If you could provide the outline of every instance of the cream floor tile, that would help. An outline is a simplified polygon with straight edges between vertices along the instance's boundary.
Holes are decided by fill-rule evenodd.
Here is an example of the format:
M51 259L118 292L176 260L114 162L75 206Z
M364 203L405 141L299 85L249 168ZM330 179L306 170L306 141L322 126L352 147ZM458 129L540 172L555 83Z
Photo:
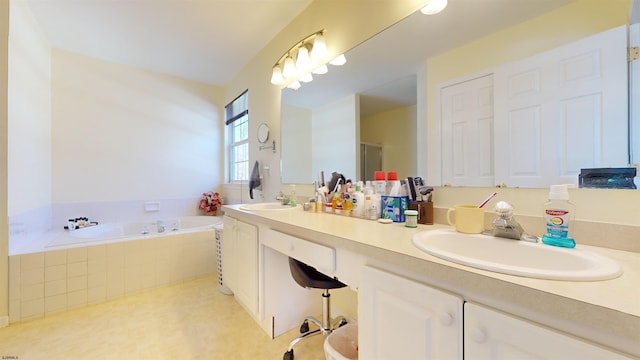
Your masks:
M273 340L268 337L232 297L221 294L218 290L216 279L212 276L140 293L111 301L0 328L0 358L14 356L20 360L57 359L275 359L281 359L291 339L299 334L297 328ZM315 336L296 345L295 360L323 360L323 336Z

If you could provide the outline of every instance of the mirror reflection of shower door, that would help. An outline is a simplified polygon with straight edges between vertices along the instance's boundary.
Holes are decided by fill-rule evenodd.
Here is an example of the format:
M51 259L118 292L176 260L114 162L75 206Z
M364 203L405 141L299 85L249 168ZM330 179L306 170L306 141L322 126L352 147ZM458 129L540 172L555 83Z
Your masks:
M361 151L361 173L364 181L369 180L374 180L374 172L377 171L382 170L382 146L374 144L360 143Z

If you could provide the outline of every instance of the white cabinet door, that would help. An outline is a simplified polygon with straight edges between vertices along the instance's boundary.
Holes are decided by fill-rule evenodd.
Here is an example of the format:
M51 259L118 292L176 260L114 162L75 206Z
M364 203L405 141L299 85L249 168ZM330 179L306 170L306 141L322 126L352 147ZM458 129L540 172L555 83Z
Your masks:
M535 359L539 360L544 359L554 360L559 359L604 360L629 359L621 355L566 335L505 314L470 303L464 303L464 347L465 359L481 360L488 359L516 359L520 360Z
M258 314L258 250L257 227L250 224L238 221L237 232L236 257L236 289L235 294L239 301L249 310L251 314Z
M457 186L494 186L493 145L493 75L489 75L455 84L441 89L442 143L442 183Z
M224 218L223 265L223 280L228 287L233 291L236 298L252 315L258 314L258 248L257 227L253 225L225 216Z
M362 271L358 294L359 359L462 359L462 299L422 284L375 268L365 266Z
M237 220L228 216L224 216L223 219L222 265L223 269L223 281L226 286L234 292L236 291L236 275L235 264L237 236L236 237Z
M494 71L495 89L495 174L497 183L523 187L545 187L550 184L577 183L580 168L609 167L625 167L628 163L628 110L626 43L626 26L621 26L529 58L500 66Z

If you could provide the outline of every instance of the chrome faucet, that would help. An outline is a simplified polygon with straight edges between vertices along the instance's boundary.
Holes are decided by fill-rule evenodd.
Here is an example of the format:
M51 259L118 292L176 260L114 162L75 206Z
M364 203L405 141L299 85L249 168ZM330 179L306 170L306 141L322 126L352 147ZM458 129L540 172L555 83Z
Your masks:
M166 224L162 221L157 221L157 232L160 233L161 233L166 231Z
M276 200L280 201L282 204L283 205L288 205L290 201L289 196L285 195L284 194L281 190L276 197Z
M538 242L538 238L535 236L527 234L522 227L513 217L513 209L512 205L504 201L500 201L495 205L494 210L498 216L493 222L493 236L533 242Z

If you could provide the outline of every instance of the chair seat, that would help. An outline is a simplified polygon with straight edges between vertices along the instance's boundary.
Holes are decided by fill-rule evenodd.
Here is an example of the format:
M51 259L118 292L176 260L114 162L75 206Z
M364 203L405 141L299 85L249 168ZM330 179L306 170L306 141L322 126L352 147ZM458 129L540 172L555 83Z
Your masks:
M329 289L343 288L347 285L318 271L314 268L293 258L289 257L289 266L293 279L301 286L306 288Z

